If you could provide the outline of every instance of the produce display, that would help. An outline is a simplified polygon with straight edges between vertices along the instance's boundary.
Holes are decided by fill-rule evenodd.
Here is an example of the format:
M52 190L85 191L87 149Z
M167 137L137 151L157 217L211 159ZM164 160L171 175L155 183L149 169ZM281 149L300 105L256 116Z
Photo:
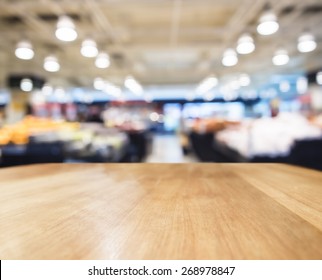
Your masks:
M128 138L126 134L120 130L107 128L103 124L89 123L82 123L59 121L55 121L50 119L28 116L20 122L13 125L7 125L0 129L0 145L3 155L17 154L17 151L24 155L22 151L28 151L28 147L47 144L47 147L50 148L50 144L57 145L58 142L62 148L63 157L66 159L108 161L117 161L122 155L128 142ZM37 156L32 154L28 157ZM47 152L44 149L43 153Z
M237 125L241 124L239 122L227 120L222 118L208 118L206 119L198 119L194 120L189 124L190 126L190 130L200 133L213 132L215 132L223 130L227 128L228 127Z
M102 112L102 117L107 127L120 129L122 131L134 132L138 132L145 131L149 129L151 125L151 120L148 118L153 110L152 108L138 107L131 108L123 107L111 107Z
M17 144L17 145L28 144L31 138L40 135L47 135L48 137L53 136L54 133L58 135L64 135L64 133L69 133L78 129L79 129L79 123L71 123L60 121L54 121L50 119L44 118L39 118L31 116L26 116L21 122L14 124L10 125L6 125L0 129L0 145Z
M318 126L313 124L307 119L299 114L291 113L282 113L274 118L264 118L252 120L245 120L238 126L228 128L216 133L215 137L217 142L221 143L238 152L243 156L247 158L260 155L275 156L281 156L288 155L295 141L307 139L317 139L322 138L322 129Z
M65 132L61 132L60 137L65 137L66 140L70 136L68 143L66 147L66 151L71 157L80 158L78 159L89 157L97 157L108 160L116 161L122 154L126 145L128 144L128 138L126 134L116 129L107 128L100 124L92 123L82 123L79 129L72 134L69 134Z

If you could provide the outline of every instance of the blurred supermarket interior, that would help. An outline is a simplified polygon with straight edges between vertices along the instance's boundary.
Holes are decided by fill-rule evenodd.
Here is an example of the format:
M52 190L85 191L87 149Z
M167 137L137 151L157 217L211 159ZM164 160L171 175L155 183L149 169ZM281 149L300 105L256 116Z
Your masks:
M282 162L322 170L322 0L317 0L75 0L0 0L0 167L37 163L64 162Z

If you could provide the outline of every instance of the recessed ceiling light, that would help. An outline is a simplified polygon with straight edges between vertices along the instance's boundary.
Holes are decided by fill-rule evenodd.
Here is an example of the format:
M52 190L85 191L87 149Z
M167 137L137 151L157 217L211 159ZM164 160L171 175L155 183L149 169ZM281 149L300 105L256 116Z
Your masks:
M316 76L316 80L317 84L322 85L322 71L321 71L317 73Z
M48 84L44 84L44 85L41 90L44 95L48 96L52 94L53 92L53 87Z
M283 49L280 49L275 52L275 53L272 60L274 65L280 66L283 65L287 64L289 62L289 58L288 53L287 51Z
M57 23L57 28L55 34L56 36L59 40L68 42L76 40L77 36L78 36L76 30L75 31L75 26L71 18L67 16L60 16Z
M141 85L137 82L135 78L131 76L127 76L125 79L124 84L124 86L132 92L137 95L142 95L143 91L143 89Z
M25 60L29 60L33 58L34 56L34 52L31 44L29 41L25 41L25 40L19 42L16 47L15 54L17 58Z
M112 83L107 81L104 82L104 87L103 91L108 94L115 97L120 97L122 95L122 91L119 87Z
M87 39L82 42L81 53L84 57L93 57L97 56L98 52L98 51L95 40Z
M102 78L98 77L94 79L94 83L93 84L95 89L98 90L103 90L104 88L105 82Z
M99 53L96 58L95 62L95 66L98 68L103 68L101 69L108 68L110 65L110 61L109 57L107 53L101 52L103 53Z
M47 56L44 60L44 65L43 65L45 70L49 72L56 72L60 70L60 65L57 58L54 56Z
M230 48L225 51L223 55L222 62L223 65L228 67L236 65L238 62L238 58L236 52L232 49Z
M237 47L236 49L239 54L247 54L251 53L255 50L255 46L253 38L248 34L244 34L239 38Z
M257 27L257 32L262 35L264 35L264 36L273 34L278 31L279 27L279 25L277 21L277 18L275 14L272 9L268 8L267 8L265 12L262 15L259 20L259 23Z
M30 92L33 88L33 84L32 80L28 78L25 78L21 80L20 85L21 90L26 92Z
M202 81L201 81L196 90L198 94L203 94L209 91L216 86L217 86L218 82L218 78L216 76L212 75L206 78Z
M313 35L309 33L303 33L298 39L298 43L297 47L299 51L303 53L310 52L316 49L317 44Z
M241 74L239 77L239 82L240 86L246 87L246 86L250 85L251 80L250 79L249 75L245 74Z

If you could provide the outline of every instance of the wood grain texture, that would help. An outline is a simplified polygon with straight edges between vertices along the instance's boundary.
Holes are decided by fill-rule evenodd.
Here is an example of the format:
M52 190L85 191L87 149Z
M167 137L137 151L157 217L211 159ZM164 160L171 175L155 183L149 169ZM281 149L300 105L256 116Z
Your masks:
M0 170L0 259L322 259L322 172L277 164L232 164L194 163L192 164L54 164L17 167Z

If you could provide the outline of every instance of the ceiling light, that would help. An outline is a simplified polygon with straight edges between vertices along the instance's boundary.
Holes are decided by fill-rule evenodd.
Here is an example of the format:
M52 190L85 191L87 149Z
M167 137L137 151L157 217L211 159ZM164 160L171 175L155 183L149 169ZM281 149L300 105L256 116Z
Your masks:
M247 54L251 53L255 50L255 46L253 38L248 34L243 34L238 40L238 44L236 49L239 54Z
M54 56L47 56L44 60L44 64L43 66L46 71L51 72L56 72L60 70L60 65L57 58Z
M251 80L250 79L249 75L245 74L241 74L239 77L239 82L240 86L244 86L243 87L250 85Z
M218 82L218 81L217 77L213 76L208 76L210 77L205 78L198 86L196 90L199 94L202 94L207 92L213 88L213 87L217 86Z
M107 53L102 53L104 52L100 53L99 53L96 58L95 63L96 67L99 68L108 68L110 65L110 61L109 57Z
M236 90L240 89L240 85L241 86L239 82L239 80L232 80L228 85L228 87L232 90Z
M272 60L274 65L278 65L278 66L287 64L289 62L289 58L288 53L287 51L283 49L280 49L276 51L274 55Z
M66 93L64 89L65 88L59 87L57 88L56 89L54 93L56 97L60 99L64 98Z
M322 71L321 71L317 73L316 76L316 80L317 84L322 85Z
M46 100L45 95L38 91L34 92L31 96L30 101L32 105L36 105L37 106L45 104Z
M53 92L53 87L48 84L44 84L44 85L41 90L44 95L48 96L52 94Z
M298 43L297 47L299 51L303 53L310 52L316 49L317 44L313 35L309 33L303 33L298 39Z
M296 86L297 90L299 94L305 94L308 89L308 80L307 78L302 76L297 79Z
M82 42L81 50L81 54L85 57L93 57L97 56L98 52L97 45L96 47L96 42L90 39L87 39Z
M132 92L137 95L142 95L143 90L141 85L131 76L127 76L124 82L124 86L127 88Z
M238 58L236 53L232 48L228 49L224 52L222 60L222 64L225 66L233 66L237 64L238 60Z
M25 78L21 80L20 85L21 90L26 92L30 92L33 88L33 84L32 80L28 78Z
M93 85L96 90L103 90L105 85L105 82L102 78L98 77L94 79L94 81Z
M290 89L290 83L287 81L282 81L281 83L280 81L279 87L280 91L284 93L288 92Z
M119 97L122 93L121 89L115 85L107 81L105 81L104 86L104 92L106 92L106 93L115 97Z
M222 84L219 89L221 93L222 94L227 91L230 90L228 84L229 83L224 83L226 84Z
M55 34L56 36L59 40L68 42L73 41L77 38L77 33L75 29L75 26L71 18L67 16L60 16L58 21L57 24L57 28Z
M277 18L274 12L270 8L266 8L266 10L262 15L259 20L259 23L257 27L257 32L262 35L270 35L275 33L279 29L279 25L277 21Z
M67 93L64 88L60 87L58 89L57 87L54 93L55 99L60 103L67 103L71 101L71 98Z
M22 41L18 43L16 47L15 54L17 58L25 60L29 60L33 58L34 56L34 52L31 43L28 41Z

